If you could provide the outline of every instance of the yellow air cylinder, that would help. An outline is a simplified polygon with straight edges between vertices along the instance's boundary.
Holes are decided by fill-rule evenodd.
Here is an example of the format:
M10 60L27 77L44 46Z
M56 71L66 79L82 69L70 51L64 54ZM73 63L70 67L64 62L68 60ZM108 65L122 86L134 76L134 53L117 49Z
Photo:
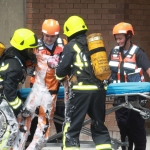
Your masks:
M90 52L90 54L93 70L96 77L97 78L100 80L105 80L109 77L111 73L110 68L108 62L108 60L105 47L104 48L104 43L102 38L101 33L94 33L87 36L87 38L88 48Z

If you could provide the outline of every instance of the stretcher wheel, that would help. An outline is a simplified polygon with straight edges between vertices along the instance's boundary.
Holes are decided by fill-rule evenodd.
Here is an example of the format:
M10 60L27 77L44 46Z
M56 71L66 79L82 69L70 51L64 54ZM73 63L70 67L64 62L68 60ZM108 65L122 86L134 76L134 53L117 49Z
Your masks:
M142 115L142 118L145 119L145 120L150 118L150 112L148 111L142 111L146 113L146 115Z
M2 137L5 133L7 129L7 124L8 126L7 121L5 114L4 115L3 111L0 110L0 137Z

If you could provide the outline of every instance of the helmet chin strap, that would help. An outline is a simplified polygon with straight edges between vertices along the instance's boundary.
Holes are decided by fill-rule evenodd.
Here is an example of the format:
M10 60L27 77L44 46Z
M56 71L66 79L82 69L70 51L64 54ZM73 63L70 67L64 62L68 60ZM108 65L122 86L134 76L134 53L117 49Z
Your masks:
M59 34L58 34L56 39L54 43L57 43L57 39L59 38Z
M131 36L127 34L125 34L125 42L123 46L119 48L122 50L124 50L128 40L129 40Z

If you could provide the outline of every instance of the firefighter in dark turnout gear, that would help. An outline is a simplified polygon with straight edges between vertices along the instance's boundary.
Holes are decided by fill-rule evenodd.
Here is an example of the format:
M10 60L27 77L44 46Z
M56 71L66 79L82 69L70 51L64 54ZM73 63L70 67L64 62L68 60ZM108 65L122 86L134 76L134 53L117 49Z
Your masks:
M131 39L134 34L133 28L131 24L123 22L120 23L114 26L113 30L113 34L118 45L113 48L110 53L109 58L109 62L110 68L112 72L112 78L115 83L126 82L143 82L145 81L143 73L144 70L150 77L150 63L147 56L146 55L143 50L136 45L132 44ZM144 120L139 113L131 109L131 110L126 108L122 108L116 111L116 118L119 129L120 129L121 139L124 142L127 135L129 140L129 145L128 150L132 150L133 148L133 143L135 147L135 149L133 150L145 150L146 148L146 134L144 126L145 121ZM125 101L124 97L119 97L114 100L114 104L118 106L117 101L125 102ZM129 100L135 100L135 97L129 97ZM122 150L123 150L127 149L124 147L122 147Z
M36 58L33 53L33 48L37 47L37 39L34 33L28 29L22 28L21 29L17 29L14 33L12 39L11 37L10 43L12 47L6 49L1 59L0 70L0 77L1 87L3 87L3 89L1 89L0 98L1 98L0 103L0 111L5 115L6 119L5 125L3 121L0 131L0 150L9 150L14 146L14 142L17 136L18 130L19 130L18 126L19 126L17 121L16 118L20 112L22 108L23 103L21 99L18 97L17 93L18 85L25 80L25 76L27 65L27 64L30 65L36 62Z
M102 86L100 90L95 84L94 84L89 75L91 70L89 68L90 63L89 62L89 57L85 55L87 48L86 36L85 34L88 29L83 19L77 16L70 16L64 25L64 33L68 39L68 44L64 48L60 61L56 70L56 78L60 81L64 79L67 74L70 77L69 82L70 85L69 90L69 98L65 106L65 119L63 131L63 150L80 150L79 135L87 112L92 120L91 129L92 137L95 144L96 150L111 150L111 143L109 134L107 129L104 124L105 118L105 102L106 92Z

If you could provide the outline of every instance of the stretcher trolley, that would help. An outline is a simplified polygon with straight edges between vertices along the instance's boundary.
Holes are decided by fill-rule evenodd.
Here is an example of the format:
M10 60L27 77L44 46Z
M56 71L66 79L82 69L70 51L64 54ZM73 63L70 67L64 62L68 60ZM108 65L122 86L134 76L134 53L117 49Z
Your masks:
M117 97L124 97L125 99L125 101L117 105L115 105L110 108L106 110L106 115L107 115L123 107L139 112L139 113L143 118L144 119L149 119L150 117L150 109L144 107L142 106L146 103L147 99L150 99L150 83L148 82L130 82L126 83L113 83L109 84L107 91L107 95L108 100L113 99ZM122 142L119 140L112 138L111 137L112 146L114 150L117 150L120 146L124 146L128 147L128 140L127 138L125 142ZM57 139L62 136L62 132L59 133L54 135L53 135L50 137L46 146L50 146L52 147L57 146L61 146L61 141L58 141L58 143L51 143L52 140ZM81 133L91 136L90 129L86 127L86 125L91 123L91 119L89 118L84 121ZM61 86L58 93L58 101L60 101L59 105L63 105L63 103L62 99L64 99L64 88ZM81 141L81 147L95 147L93 142L91 141ZM27 97L28 93L30 92L30 88L24 88L19 91L21 97ZM63 118L59 116L55 115L53 119L54 121L58 123L63 124L64 118ZM131 96L135 97L135 99L130 99ZM142 97L142 100L139 98Z

